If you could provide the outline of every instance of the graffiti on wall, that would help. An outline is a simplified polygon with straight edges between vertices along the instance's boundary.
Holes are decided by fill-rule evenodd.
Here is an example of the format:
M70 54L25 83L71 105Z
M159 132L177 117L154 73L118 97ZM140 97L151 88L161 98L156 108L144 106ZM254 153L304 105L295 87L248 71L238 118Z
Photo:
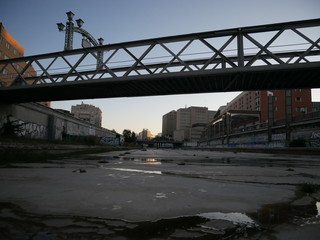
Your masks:
M118 146L122 144L121 141L121 139L119 138L112 137L102 136L101 138L100 136L100 141L101 143L110 145L114 146Z
M310 142L310 146L316 148L320 148L320 130L316 131L315 131L311 133Z
M45 126L29 122L26 123L22 121L19 121L19 125L20 123L22 127L22 131L19 134L19 136L22 136L28 138L41 138L43 139L47 137L47 127Z
M15 129L15 134L20 137L33 138L46 138L47 136L47 127L45 126L30 122L25 122L21 120L17 119L13 119L13 117L11 116L2 116L0 120L0 129L4 130L4 126L9 123L13 126L13 129Z

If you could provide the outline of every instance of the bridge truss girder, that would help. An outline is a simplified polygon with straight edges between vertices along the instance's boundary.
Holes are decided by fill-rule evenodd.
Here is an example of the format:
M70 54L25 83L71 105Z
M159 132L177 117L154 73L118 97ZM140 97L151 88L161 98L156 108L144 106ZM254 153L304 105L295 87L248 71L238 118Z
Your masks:
M15 102L57 100L96 98L141 96L195 93L271 89L306 88L315 88L320 87L319 71L320 67L320 19L239 28L159 38L105 45L91 48L78 49L0 61L0 73L9 69L10 74L0 74L0 101L5 102ZM99 68L95 66L100 52L104 52L104 61Z

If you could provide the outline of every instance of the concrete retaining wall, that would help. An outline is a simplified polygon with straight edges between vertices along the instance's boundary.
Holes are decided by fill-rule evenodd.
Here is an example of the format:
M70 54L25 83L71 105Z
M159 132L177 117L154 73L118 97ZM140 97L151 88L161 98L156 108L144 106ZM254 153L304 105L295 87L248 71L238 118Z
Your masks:
M221 138L212 140L207 142L200 143L200 147L261 147L285 147L286 141L286 133L276 133L272 134L272 141L268 143L268 137L266 132L262 132L260 133L252 133L250 134L246 133L242 135L232 136L229 137L229 141L228 145L226 139ZM317 126L313 125L309 127L304 126L298 127L293 128L291 132L291 140L300 139L304 139L308 147L316 148L320 148L320 125Z
M29 138L48 139L56 139L60 140L72 136L79 136L80 137L92 135L100 137L101 141L113 145L119 145L119 139L116 138L116 133L104 128L98 127L85 121L75 118L68 114L57 111L45 106L35 103L23 103L19 104L0 104L0 130L8 120L13 121L14 124L21 125L22 131L19 132L19 135Z

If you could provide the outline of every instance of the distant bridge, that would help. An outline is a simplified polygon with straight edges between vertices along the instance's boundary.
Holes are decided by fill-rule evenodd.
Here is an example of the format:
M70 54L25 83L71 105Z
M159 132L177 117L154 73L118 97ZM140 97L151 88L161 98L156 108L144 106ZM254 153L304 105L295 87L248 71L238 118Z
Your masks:
M320 88L320 19L308 20L222 30L119 43L93 47L4 60L0 60L0 73L6 73L0 75L0 103L39 101L49 101L79 99L124 97L219 92L275 89ZM98 52L103 52L104 63L97 67ZM34 72L28 72L32 66Z

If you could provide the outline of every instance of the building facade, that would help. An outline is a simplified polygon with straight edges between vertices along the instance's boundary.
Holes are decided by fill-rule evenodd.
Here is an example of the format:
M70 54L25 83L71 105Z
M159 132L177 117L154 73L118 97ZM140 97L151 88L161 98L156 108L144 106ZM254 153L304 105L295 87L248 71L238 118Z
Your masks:
M197 107L193 106L188 108L181 108L176 111L174 110L168 113L163 116L162 129L162 136L168 137L172 137L176 141L196 141L200 139L201 133L207 124L212 121L216 112L214 111L209 111L207 107Z
M273 108L274 120L276 121L285 119L286 115L286 104L291 104L292 117L295 117L299 115L312 112L311 89L293 89L288 91L291 96L289 96L290 101L287 103L285 101L285 90L253 91L243 92L230 102L226 106L221 113L222 114L230 110L256 111L260 111L260 122L262 123L268 121L269 114L268 103L268 95L273 95Z
M312 112L320 112L320 102L312 102Z
M170 112L164 115L163 114L162 121L162 136L170 138L173 138L174 131L176 130L177 116L177 111L174 110Z
M143 129L141 133L141 139L144 140L148 140L152 138L153 136L150 130L148 129Z
M189 127L191 127L191 113L190 108L181 108L177 110L177 115L176 130L181 130L185 129Z
M24 56L24 49L6 30L2 22L0 22L0 60L15 58L22 57ZM19 84L14 82L17 76L17 72L14 68L18 71L23 69L26 67L26 63L21 62L17 63L14 63L7 66L0 72L0 85L5 87L14 84ZM36 76L36 72L32 66L29 66L27 70L24 72L23 77L29 77ZM48 107L51 107L51 102L39 102L39 103Z
M226 140L230 134L237 134L242 132L263 129L268 127L268 141L271 141L272 133L271 127L285 125L287 126L286 135L287 142L289 142L290 134L290 127L291 122L309 118L311 113L317 109L312 102L311 95L311 89L292 89L290 90L251 91L247 92L243 92L240 94L225 106L221 106L216 114L215 118L207 128L202 139L207 140L227 136Z
M83 120L95 125L99 127L101 127L102 121L102 112L99 108L89 104L84 104L82 101L82 104L76 105L71 107L71 114L75 117Z

